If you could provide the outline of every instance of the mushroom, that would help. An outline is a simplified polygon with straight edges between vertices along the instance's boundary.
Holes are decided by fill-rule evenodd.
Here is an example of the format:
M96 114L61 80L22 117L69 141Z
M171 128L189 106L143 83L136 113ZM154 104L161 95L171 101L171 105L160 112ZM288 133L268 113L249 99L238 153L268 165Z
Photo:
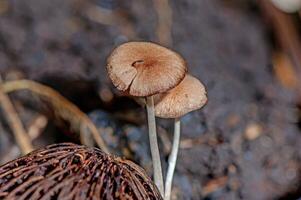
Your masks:
M163 196L164 190L163 179L159 151L157 142L156 125L155 120L153 95L155 94L164 92L178 85L184 77L187 69L185 62L181 56L171 50L156 44L149 42L129 42L121 45L115 49L113 51L109 57L107 63L107 68L109 76L115 86L120 90L132 96L139 97L145 97L148 119L149 134L150 146L154 171L154 181Z
M168 200L170 199L172 183L173 176L176 164L176 161L179 147L180 135L180 117L194 110L198 109L202 107L206 104L207 100L206 91L204 86L199 80L194 77L190 75L186 75L182 82L179 85L163 94L155 95L155 116L163 118L175 118L174 129L174 135L171 153L169 157L167 174L166 178L165 187L165 194L164 199Z
M132 162L121 158L109 155L98 149L67 143L61 143L48 146L44 148L37 150L18 159L12 161L0 167L0 199L29 199L33 200L42 199L44 200L49 199L72 199L76 200L87 199L91 199L95 200L99 199L141 199L154 200L152 199L163 200L158 190L144 170Z

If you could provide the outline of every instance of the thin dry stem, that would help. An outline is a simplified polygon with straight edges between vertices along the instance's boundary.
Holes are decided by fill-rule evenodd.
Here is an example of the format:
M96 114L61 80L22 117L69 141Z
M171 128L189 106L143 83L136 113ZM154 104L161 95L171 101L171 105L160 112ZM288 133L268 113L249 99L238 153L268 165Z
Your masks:
M130 39L135 38L136 35L134 27L132 23L126 13L121 11L117 9L113 10L103 8L99 6L92 4L88 4L85 10L85 15L91 20L98 23L113 26L117 26L123 35Z
M296 73L300 78L301 74L301 40L299 32L292 15L285 13L274 7L273 4L269 1L262 0L258 2L264 16L268 19L274 30L275 35L278 42L283 51L289 56L292 62L295 67L294 69ZM299 97L301 94L300 88L301 84L299 80L299 88L298 86Z
M157 36L159 42L164 45L171 46L172 44L172 10L169 4L169 0L153 0L154 7L157 13L158 19L158 23L156 32Z
M39 137L42 133L46 127L48 123L48 118L47 120L46 116L40 114L38 115L37 115L28 127L28 134L31 139L32 140L33 140Z
M30 139L24 128L22 123L13 105L8 96L3 90L3 83L1 83L0 90L0 102L3 110L8 121L8 123L13 132L14 136L19 147L22 153L22 154L26 154L32 151L33 149ZM2 82L1 80L0 78L0 82Z
M76 106L57 92L49 87L33 81L24 79L24 80L9 81L3 84L3 90L7 93L16 91L21 90L28 90L40 96L45 98L53 107L56 113L62 118L67 121L69 121L73 130L80 132L81 136L83 134L82 127L85 126L89 129L95 141L100 148L107 153L109 153L109 150L97 129L93 123L85 113L84 113Z

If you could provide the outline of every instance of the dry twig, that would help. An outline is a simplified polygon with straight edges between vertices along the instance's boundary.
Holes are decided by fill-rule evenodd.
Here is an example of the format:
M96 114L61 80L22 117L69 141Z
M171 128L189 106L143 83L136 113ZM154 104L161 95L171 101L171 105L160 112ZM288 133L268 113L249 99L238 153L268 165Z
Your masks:
M28 135L30 136L31 140L33 140L39 137L47 125L48 121L48 118L47 120L46 116L39 114L39 115L35 117L35 118L31 123L28 128Z
M34 93L39 95L40 97L44 97L52 106L56 115L69 122L70 122L71 129L76 130L74 131L80 132L81 141L87 141L84 138L85 130L88 129L91 133L95 141L100 148L107 153L109 153L108 148L100 135L97 129L93 123L86 114L81 111L78 107L73 104L68 100L62 96L57 92L51 88L36 82L24 79L24 80L9 81L3 84L3 90L7 93L20 90L28 90Z
M98 23L111 26L117 26L123 35L124 35L128 38L132 39L135 38L136 33L135 32L133 25L125 13L118 9L114 10L112 10L106 9L96 5L90 4L89 3L87 7L85 10L85 15L91 20Z
M8 123L13 132L14 135L17 143L22 153L25 154L31 152L33 149L30 139L26 132L20 119L12 103L9 98L3 90L3 85L6 83L2 83L1 78L0 80L1 84L0 89L0 102L3 110L8 121Z
M221 188L225 187L226 183L227 185L228 178L227 176L223 176L221 177L220 177L213 179L208 182L203 186L203 190L202 192L204 196L206 196Z
M158 20L157 30L156 31L158 40L162 45L171 46L172 44L172 34L171 36L172 28L172 10L169 4L169 0L153 0L153 2L156 12L157 12Z
M294 72L301 77L301 42L300 35L296 26L294 22L293 16L289 14L283 12L274 7L270 1L263 0L259 1L259 2L263 15L270 21L276 37L277 41L284 53L288 55L292 62L295 67ZM298 85L301 85L300 80Z

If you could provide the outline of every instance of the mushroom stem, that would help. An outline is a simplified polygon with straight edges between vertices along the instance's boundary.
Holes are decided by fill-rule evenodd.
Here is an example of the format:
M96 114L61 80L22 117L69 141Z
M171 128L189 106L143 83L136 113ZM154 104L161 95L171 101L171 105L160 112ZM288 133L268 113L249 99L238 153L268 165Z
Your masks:
M151 97L146 97L146 104L148 120L149 137L151 153L153 165L154 175L154 181L160 192L162 196L164 196L164 192L163 177L162 172L161 163L158 145L156 129L155 115L154 108L154 103L153 96L149 96Z
M171 153L169 157L168 163L168 167L165 185L165 195L164 200L170 200L171 196L172 182L176 164L178 151L179 147L180 135L180 118L175 118L174 129L174 134L172 148Z

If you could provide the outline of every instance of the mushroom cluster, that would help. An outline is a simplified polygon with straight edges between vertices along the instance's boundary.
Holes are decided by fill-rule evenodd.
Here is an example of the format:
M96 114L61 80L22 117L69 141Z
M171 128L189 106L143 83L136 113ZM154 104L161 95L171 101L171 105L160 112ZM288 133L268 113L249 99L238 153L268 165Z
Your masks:
M64 143L47 146L46 148L37 150L18 159L12 161L0 167L0 199L29 199L34 200L41 199L45 200L56 199L75 199L73 200L86 199L96 200L105 199L135 200L142 199L151 200L162 199L158 190L151 180L146 174L144 170L130 161L109 155L96 148L90 148L69 143Z
M149 132L150 147L153 162L154 174L154 181L165 200L169 200L170 198L173 173L174 173L180 138L180 117L194 110L201 108L206 104L207 100L206 92L205 88L201 82L193 76L186 74L187 70L186 62L178 53L154 43L148 42L129 42L121 45L114 49L108 59L107 64L108 75L116 88L131 96L145 98L145 103L147 111ZM169 163L165 185L165 190L164 187L160 156L157 139L155 116L163 118L175 118L175 123L173 145L169 159Z

